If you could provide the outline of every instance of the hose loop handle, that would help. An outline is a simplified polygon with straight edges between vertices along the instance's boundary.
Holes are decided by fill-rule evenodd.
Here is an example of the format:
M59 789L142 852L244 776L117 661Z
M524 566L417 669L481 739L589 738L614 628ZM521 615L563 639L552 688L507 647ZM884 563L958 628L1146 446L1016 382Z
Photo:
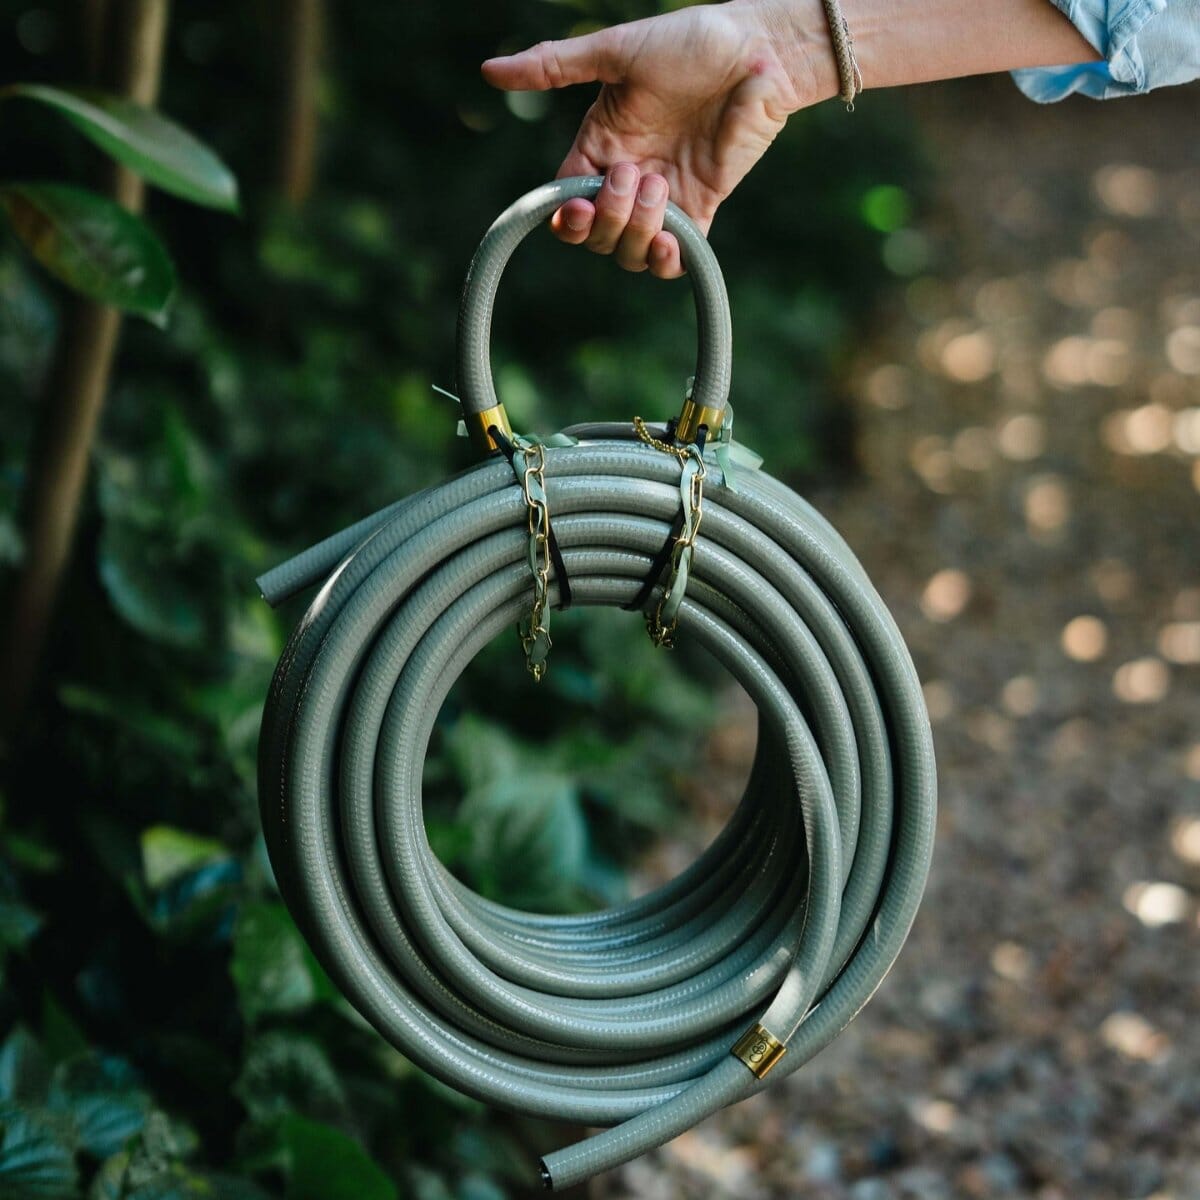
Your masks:
M497 447L489 432L493 425L507 435L507 418L495 390L490 361L491 326L499 281L508 262L519 243L570 198L595 198L604 180L602 176L579 176L552 181L525 194L501 214L486 233L469 266L461 298L457 330L457 389L466 426L480 449L492 450ZM678 238L681 260L691 279L697 313L698 343L694 382L679 425L707 423L711 433L720 422L728 399L732 361L732 326L725 282L710 244L694 222L676 205L668 201L663 228Z

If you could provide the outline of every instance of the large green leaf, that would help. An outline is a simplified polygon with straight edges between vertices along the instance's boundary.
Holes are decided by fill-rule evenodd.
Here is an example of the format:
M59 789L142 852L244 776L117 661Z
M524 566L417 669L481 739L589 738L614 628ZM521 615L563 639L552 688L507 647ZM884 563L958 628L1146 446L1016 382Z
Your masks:
M271 1030L254 1039L247 1049L241 1073L232 1090L254 1120L264 1122L274 1120L291 1111L345 1125L349 1106L343 1081L321 1044L313 1038L281 1030Z
M156 111L120 97L89 89L61 89L39 84L22 83L0 89L0 99L22 98L42 103L59 112L98 147L155 186L200 205L230 211L238 210L238 187L232 172L209 148L184 129Z
M165 825L155 825L141 832L141 844L144 878L151 889L158 889L205 864L227 857L229 852L221 841Z
M312 955L292 920L281 904L245 903L237 920L230 971L237 990L240 1010L247 1023L252 1024L262 1015L300 1011L318 1000L331 999L337 996L332 984Z
M17 1025L9 1034L0 1050L0 1101L28 1105L43 1102L49 1086L51 1074L50 1065L36 1039L21 1025Z
M481 893L518 907L553 908L570 905L577 894L587 854L587 831L574 782L563 774L531 767L519 774L501 775L468 793L460 812L460 820L473 831L473 843L466 862Z
M141 220L110 199L82 189L54 183L9 183L0 187L0 202L15 232L39 262L66 285L88 297L162 324L175 286L175 270L161 242Z
M131 1068L121 1060L96 1053L88 1053L58 1065L55 1071L46 1106L48 1110L66 1115L71 1120L77 1144L97 1158L105 1158L122 1150L126 1143L142 1130L151 1105L149 1096L136 1086L136 1078Z
M287 1200L397 1200L396 1186L370 1158L357 1142L334 1128L293 1114L280 1120L279 1132L290 1168L286 1194Z
M19 900L0 898L0 956L6 950L23 948L35 935L41 927L42 920L39 914Z
M0 1109L0 1195L9 1200L65 1200L76 1195L77 1172L68 1130L39 1111L6 1106Z

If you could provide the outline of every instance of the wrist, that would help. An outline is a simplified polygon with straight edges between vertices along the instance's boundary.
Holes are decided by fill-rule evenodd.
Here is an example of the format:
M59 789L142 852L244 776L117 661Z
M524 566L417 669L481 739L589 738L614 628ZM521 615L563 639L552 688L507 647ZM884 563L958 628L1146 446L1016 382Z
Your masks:
M729 0L747 9L767 40L789 80L795 111L837 96L840 86L831 35L822 0Z
M746 21L750 38L748 44L751 57L760 63L764 53L771 59L773 66L786 80L786 105L788 114L839 95L840 87L830 31L821 0L728 0L723 8L736 11Z

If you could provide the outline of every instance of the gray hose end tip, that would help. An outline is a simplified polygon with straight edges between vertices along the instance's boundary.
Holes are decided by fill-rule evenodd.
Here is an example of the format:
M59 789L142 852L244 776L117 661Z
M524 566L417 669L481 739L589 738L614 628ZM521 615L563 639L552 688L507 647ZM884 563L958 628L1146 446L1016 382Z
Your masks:
M538 1164L543 1188L547 1191L552 1191L554 1186L551 1174L544 1161L540 1159Z

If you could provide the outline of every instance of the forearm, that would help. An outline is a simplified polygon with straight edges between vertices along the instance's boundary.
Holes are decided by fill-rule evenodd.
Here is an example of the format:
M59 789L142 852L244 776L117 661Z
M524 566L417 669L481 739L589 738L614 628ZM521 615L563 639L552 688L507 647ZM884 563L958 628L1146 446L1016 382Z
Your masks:
M1048 0L841 0L865 88L872 89L1016 69L1095 61L1102 57ZM792 79L802 105L837 96L840 87L822 0L731 0L732 4L758 7L767 23L783 65Z

